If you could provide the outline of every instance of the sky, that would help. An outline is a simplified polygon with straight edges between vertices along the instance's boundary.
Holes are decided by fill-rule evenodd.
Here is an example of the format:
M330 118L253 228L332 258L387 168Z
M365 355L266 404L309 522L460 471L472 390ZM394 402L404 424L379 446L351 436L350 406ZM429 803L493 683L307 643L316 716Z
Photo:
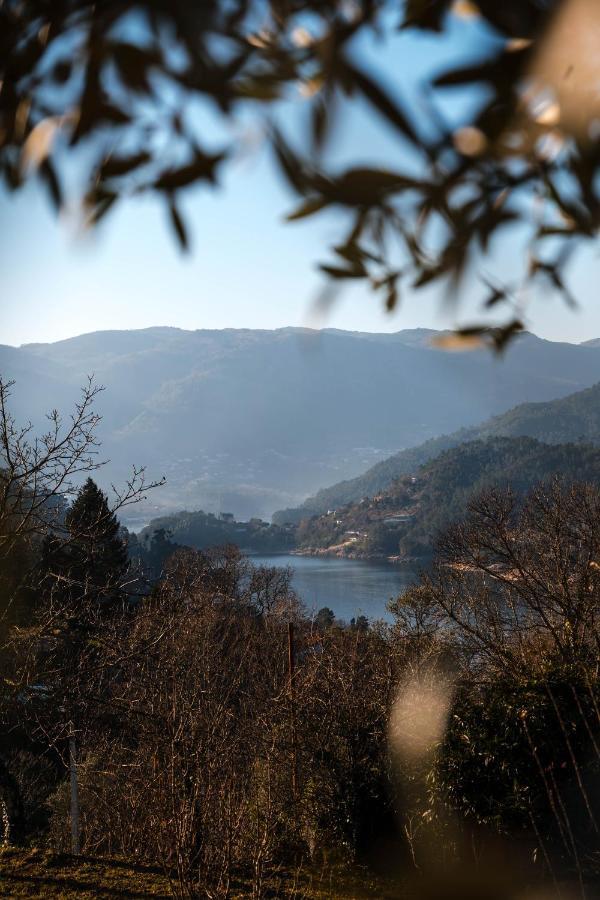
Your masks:
M34 180L14 195L0 189L0 344L54 341L91 331L169 325L188 329L237 327L272 328L291 326L334 327L365 331L390 331L418 327L443 328L472 321L476 316L475 298L482 291L474 278L462 288L458 313L443 304L437 289L405 292L396 314L385 314L379 301L363 283L348 288L326 316L316 316L314 302L323 283L315 267L341 232L339 215L329 213L288 225L283 218L297 203L280 178L264 147L234 161L225 172L224 184L215 190L199 187L186 195L182 207L192 235L192 253L183 256L173 240L163 204L153 197L128 202L106 218L106 223L92 234L78 235L54 215L43 188ZM473 58L485 48L488 37L476 22L454 21L446 38L401 34L385 45L359 47L366 62L399 83L408 98L425 75L452 58ZM543 338L576 342L600 336L600 305L595 297L598 268L597 251L588 248L575 258L570 281L581 308L573 313L558 298L538 297L531 304L528 326ZM393 164L402 152L396 139L373 113L359 106L341 120L334 150L338 160ZM496 250L491 263L501 272L508 272L514 264L515 245L509 241ZM303 114L299 96L291 116Z

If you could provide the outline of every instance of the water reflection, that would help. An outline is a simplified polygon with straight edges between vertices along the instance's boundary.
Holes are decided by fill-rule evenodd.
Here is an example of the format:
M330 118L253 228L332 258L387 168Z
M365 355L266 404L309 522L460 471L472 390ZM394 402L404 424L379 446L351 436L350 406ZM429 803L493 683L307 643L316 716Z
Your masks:
M371 620L377 619L392 620L386 606L390 598L396 597L416 580L415 574L382 561L353 560L325 557L302 557L284 554L265 556L251 556L252 560L256 565L277 566L290 566L293 570L293 586L306 605L310 613L315 612L324 606L331 608L337 617L348 622L359 615L365 615Z

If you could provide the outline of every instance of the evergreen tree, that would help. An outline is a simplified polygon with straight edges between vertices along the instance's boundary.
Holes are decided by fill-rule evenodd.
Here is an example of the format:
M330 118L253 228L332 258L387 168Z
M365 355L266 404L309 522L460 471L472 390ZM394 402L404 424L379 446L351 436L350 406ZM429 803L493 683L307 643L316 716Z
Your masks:
M149 538L145 541L142 549L144 562L151 577L156 578L160 577L167 559L174 554L176 550L180 548L179 544L170 540L171 536L170 532L163 528L158 528L156 531L152 532Z
M317 613L314 619L314 626L319 631L326 631L332 628L335 623L335 613L328 607L322 607Z
M46 585L72 613L79 617L87 609L94 614L123 600L124 595L122 585L128 562L126 545L120 534L120 527L116 516L111 512L106 496L92 479L88 478L67 513L65 519L65 533L61 536L51 536L45 542L43 567Z

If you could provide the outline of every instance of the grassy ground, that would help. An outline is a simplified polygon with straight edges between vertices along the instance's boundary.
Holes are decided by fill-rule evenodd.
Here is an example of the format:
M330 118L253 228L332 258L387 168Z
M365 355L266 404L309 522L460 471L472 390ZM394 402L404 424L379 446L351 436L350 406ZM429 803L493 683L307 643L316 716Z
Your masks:
M0 897L21 898L60 898L64 900L95 898L167 898L173 896L169 881L158 868L135 864L122 860L91 857L74 857L40 849L20 850L9 848L0 851ZM398 897L397 890L378 881L364 871L337 867L315 872L304 872L297 876L289 874L276 880L270 892L272 897L287 897L299 900L366 900L373 898L388 900ZM238 898L247 897L250 891L242 885L232 893Z
M117 897L138 898L151 897L166 898L172 896L168 880L158 869L128 863L124 861L87 857L74 858L67 855L36 849L19 851L11 849L0 851L0 897L65 898L102 898Z

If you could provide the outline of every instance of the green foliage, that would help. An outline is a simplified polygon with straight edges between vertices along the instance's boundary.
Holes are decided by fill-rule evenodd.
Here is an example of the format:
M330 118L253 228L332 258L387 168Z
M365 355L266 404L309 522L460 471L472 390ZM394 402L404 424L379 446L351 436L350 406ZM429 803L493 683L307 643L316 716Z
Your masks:
M96 605L105 609L123 599L122 583L128 564L127 550L117 518L110 510L106 496L98 487L92 479L88 478L66 514L64 533L52 533L44 540L42 568L45 573L45 586L50 595L58 593L72 612Z
M315 616L314 621L315 628L320 631L324 631L333 627L335 620L335 614L329 607L324 607L319 609Z

